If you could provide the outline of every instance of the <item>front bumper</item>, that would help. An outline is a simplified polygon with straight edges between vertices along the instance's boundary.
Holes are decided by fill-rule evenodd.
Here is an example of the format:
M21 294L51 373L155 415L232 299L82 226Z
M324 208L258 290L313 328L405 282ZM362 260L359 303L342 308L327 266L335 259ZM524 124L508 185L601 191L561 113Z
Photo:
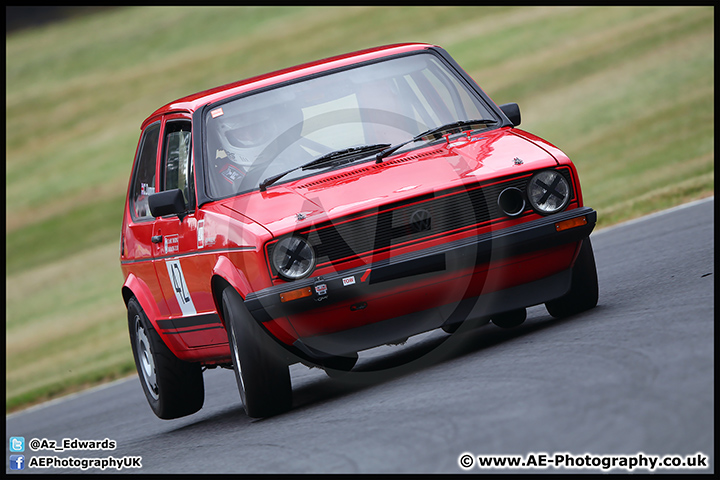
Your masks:
M351 269L271 287L249 294L246 299L246 306L255 319L272 332L271 323L277 319L299 317L311 318L321 312L342 306L334 315L332 332L325 327L314 331L291 321L296 331L295 347L307 356L320 353L337 354L369 348L439 327L449 319L434 314L428 319L409 320L402 314L419 312L410 304L405 312L401 307L383 318L373 318L369 311L364 312L371 299L391 295L398 299L405 293L413 291L419 286L425 286L435 278L449 279L453 272L466 272L461 275L471 282L477 277L476 273L467 274L468 269L546 250L578 242L590 235L596 223L597 214L592 208L582 207L499 230L455 241ZM491 310L485 309L486 315L537 304L562 296L570 286L572 259L560 268L548 268L547 274L535 273L533 279L496 292L467 288L465 297L480 298L482 304L495 305ZM455 315L465 308L456 309L458 301L443 301L439 298L437 307L446 306L444 310ZM283 302L288 293L306 290L311 291L308 296ZM558 232L557 224L576 219L582 220L573 227ZM534 265L542 264L542 258L535 258ZM349 318L337 318L341 313ZM548 279L538 281L543 276Z

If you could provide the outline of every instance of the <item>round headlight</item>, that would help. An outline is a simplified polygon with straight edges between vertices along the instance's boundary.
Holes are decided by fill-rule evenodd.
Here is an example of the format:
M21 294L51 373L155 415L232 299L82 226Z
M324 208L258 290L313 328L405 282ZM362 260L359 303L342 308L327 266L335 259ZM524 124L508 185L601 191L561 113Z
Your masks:
M562 174L554 170L545 170L534 175L529 182L527 188L527 196L530 203L535 210L541 214L550 214L558 212L565 208L569 202L571 193L569 184Z
M316 261L315 253L312 247L304 238L296 236L288 236L280 240L276 245L272 253L272 262L279 275L288 280L297 280L305 277L313 271Z

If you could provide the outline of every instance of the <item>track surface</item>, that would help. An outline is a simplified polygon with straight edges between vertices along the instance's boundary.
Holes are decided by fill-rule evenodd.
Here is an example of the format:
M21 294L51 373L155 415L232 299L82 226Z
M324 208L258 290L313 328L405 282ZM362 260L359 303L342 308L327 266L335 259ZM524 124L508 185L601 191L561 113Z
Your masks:
M333 381L320 370L291 366L295 407L286 414L263 420L250 420L243 412L232 371L219 369L205 372L206 399L204 408L194 416L163 422L150 413L136 376L6 417L7 436L44 439L116 440L117 448L111 451L35 452L25 449L26 462L33 456L116 458L142 456L142 468L127 473L380 472L464 473L457 463L461 453L507 455L537 453L682 455L702 453L710 457L708 469L683 472L714 473L714 276L713 199L708 199L592 234L600 283L600 301L597 309L561 321L553 320L542 306L530 308L524 325L509 331L490 325L449 338L440 331L417 336L402 347L385 347L361 354L357 375ZM497 472L553 473L559 470L504 469ZM25 468L27 472L74 472L68 469L39 470ZM568 470L577 473L602 473L596 470ZM475 473L493 472L472 468Z

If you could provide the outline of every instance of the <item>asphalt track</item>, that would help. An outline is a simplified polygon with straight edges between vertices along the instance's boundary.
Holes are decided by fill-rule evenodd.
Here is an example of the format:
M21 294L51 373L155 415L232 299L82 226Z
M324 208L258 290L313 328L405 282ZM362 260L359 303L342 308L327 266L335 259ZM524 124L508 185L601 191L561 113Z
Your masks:
M193 416L171 421L158 420L149 410L136 376L6 417L7 436L43 439L115 440L117 448L106 451L32 451L26 445L25 460L43 456L97 458L140 456L142 467L124 473L465 473L459 465L460 455L518 455L528 460L530 454L614 455L708 455L708 468L696 470L655 470L659 472L714 473L714 200L710 198L592 234L600 284L600 300L597 309L563 320L553 320L542 306L529 309L526 323L509 331L490 325L449 338L440 331L417 336L403 346L385 347L361 354L357 375L339 380L329 379L322 371L297 365L291 367L295 405L290 412L269 419L251 420L244 414L231 370L206 371L206 406ZM555 467L483 470L474 465L470 473L560 473ZM75 473L78 469L27 469L23 472L10 471L8 459L5 472L14 474L62 472ZM565 473L603 473L596 469L565 469Z

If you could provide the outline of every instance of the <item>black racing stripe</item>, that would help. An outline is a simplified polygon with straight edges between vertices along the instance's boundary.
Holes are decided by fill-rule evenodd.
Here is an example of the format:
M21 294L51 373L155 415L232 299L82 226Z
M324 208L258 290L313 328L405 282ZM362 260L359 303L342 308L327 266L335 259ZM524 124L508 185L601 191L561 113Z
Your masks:
M219 317L215 312L211 314L207 314L170 319L162 320L157 320L158 327L163 330L176 329L192 327L218 328L222 328L222 324Z
M186 330L170 332L172 331L163 331L163 333L167 335L178 334L182 334L194 332L210 330L217 329L223 329L222 325L215 325L217 326L213 326L205 328L201 328Z

